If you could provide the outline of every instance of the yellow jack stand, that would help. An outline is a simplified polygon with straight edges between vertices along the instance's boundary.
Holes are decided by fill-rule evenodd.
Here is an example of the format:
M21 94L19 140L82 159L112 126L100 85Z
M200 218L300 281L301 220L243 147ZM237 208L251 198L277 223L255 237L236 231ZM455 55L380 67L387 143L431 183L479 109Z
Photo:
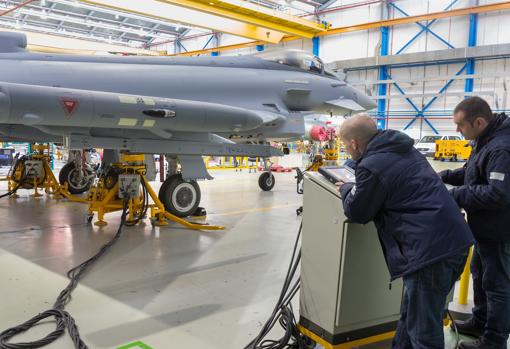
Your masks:
M61 185L55 177L50 166L51 158L49 145L45 144L36 144L31 147L36 152L29 155L27 159L42 162L44 176L40 178L35 177L30 181L21 186L22 188L29 189L34 189L34 193L30 196L35 197L41 197L42 195L37 189L44 189L45 193L52 195L57 199L65 197L71 201L78 202L87 202L87 199L78 197L71 195L67 189L67 185ZM9 191L14 189L22 182L25 175L25 163L21 162L15 169L14 172L7 177ZM13 198L17 198L19 197L16 193L10 196Z
M33 178L33 184L34 192L31 196L35 198L44 196L38 192L37 178Z
M121 154L121 162L112 164L112 168L116 174L136 175L140 176L140 184L147 190L147 194L154 204L148 204L147 211L150 212L150 221L153 226L163 226L168 225L168 220L178 223L189 229L198 230L222 230L226 227L189 222L166 211L164 206L150 185L145 176L146 170L143 154L124 154ZM104 215L110 212L121 211L123 208L123 199L119 197L119 178L116 179L106 174L89 190L89 197L88 220L91 221L95 212L97 212L98 219L94 224L98 226L104 226L108 224L104 219ZM129 199L128 204L129 213L125 220L132 223L137 217L142 217L144 209L144 199L143 195Z

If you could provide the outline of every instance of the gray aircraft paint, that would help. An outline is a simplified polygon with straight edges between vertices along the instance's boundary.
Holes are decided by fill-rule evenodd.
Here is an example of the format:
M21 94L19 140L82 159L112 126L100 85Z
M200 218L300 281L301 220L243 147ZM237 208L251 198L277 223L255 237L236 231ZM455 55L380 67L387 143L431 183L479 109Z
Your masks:
M342 114L375 107L374 103L361 93L335 76L307 71L299 68L252 56L224 57L153 57L79 56L25 53L26 38L18 33L0 33L0 131L4 136L30 140L41 137L40 141L54 141L55 137L74 135L88 136L87 141L93 145L95 137L106 137L123 139L201 142L207 142L217 136L211 144L222 143L229 144L228 139L243 142L261 143L269 140L298 139L304 134L304 115L311 112ZM146 111L169 115L166 117L145 115ZM166 152L164 149L153 149L154 153Z

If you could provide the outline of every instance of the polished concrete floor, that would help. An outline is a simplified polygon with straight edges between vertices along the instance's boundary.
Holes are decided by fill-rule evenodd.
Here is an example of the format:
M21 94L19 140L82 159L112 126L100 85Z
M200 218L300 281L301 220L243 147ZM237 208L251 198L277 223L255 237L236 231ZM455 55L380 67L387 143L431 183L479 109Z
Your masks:
M243 348L258 331L269 315L280 290L300 220L294 211L301 205L302 197L296 193L294 173L276 174L277 184L273 192L261 192L257 184L258 174L216 171L214 181L201 182L202 204L208 211L207 222L227 226L226 231L210 232L189 231L174 224L167 227L153 229L148 221L134 227L126 227L123 236L113 250L100 261L77 288L67 308L75 317L83 337L90 348L118 348L138 341L153 349L180 348ZM46 198L32 199L27 191L20 191L21 197L17 199L0 198L0 331L18 324L51 307L58 294L67 284L66 271L91 255L116 232L120 214L108 214L109 226L99 228L85 223L85 205ZM45 335L53 328L48 324L43 324L32 331L18 337L16 341L31 340ZM47 348L73 348L69 337L64 337ZM438 163L434 166L455 167L461 165ZM371 347L389 348L387 343ZM5 190L5 183L0 183L0 191Z

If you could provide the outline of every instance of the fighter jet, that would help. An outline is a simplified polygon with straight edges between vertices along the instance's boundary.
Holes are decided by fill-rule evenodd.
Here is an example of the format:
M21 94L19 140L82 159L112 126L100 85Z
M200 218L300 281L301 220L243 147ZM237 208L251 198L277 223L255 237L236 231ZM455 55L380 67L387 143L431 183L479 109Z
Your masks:
M137 57L60 55L31 53L26 51L27 39L22 33L0 33L0 137L35 142L65 142L71 149L100 148L149 154L163 153L178 159L181 169L179 173L168 177L161 187L159 195L167 210L183 218L194 213L200 201L200 189L196 181L202 179L212 179L205 167L201 156L245 156L266 158L283 154L268 144L270 140L290 141L301 138L305 131L304 115L313 112L320 113L343 114L375 108L375 104L367 97L327 70L320 59L306 53L293 51L271 56L202 57ZM78 162L66 165L59 176L77 191L86 190L78 182L83 180L82 170L76 168ZM265 171L258 180L262 190L270 190L274 184L274 175Z

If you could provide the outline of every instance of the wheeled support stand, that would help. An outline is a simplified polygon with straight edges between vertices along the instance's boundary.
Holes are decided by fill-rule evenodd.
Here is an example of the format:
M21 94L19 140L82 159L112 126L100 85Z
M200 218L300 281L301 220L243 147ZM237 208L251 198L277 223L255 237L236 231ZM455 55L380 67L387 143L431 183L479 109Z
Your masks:
M89 191L89 196L88 221L92 221L94 213L97 213L98 219L94 224L100 226L108 224L104 219L105 214L111 212L119 211L123 209L123 197L129 192L128 212L127 223L135 223L146 216L148 212L152 226L164 226L168 224L168 220L178 223L189 229L198 230L221 230L225 227L190 222L166 211L164 205L151 187L145 175L146 171L143 154L131 154L123 153L119 163L113 163L110 168ZM152 200L152 205L148 202Z
M71 201L80 202L86 202L86 199L81 198L71 195L67 189L67 185L60 185L58 181L55 177L51 169L50 164L52 160L50 153L50 148L48 144L36 144L31 147L35 152L16 160L7 177L9 191L19 188L26 189L34 189L33 197L41 197L42 195L38 189L44 189L45 193L52 195L55 198L66 198ZM19 196L14 192L10 197L15 198Z

